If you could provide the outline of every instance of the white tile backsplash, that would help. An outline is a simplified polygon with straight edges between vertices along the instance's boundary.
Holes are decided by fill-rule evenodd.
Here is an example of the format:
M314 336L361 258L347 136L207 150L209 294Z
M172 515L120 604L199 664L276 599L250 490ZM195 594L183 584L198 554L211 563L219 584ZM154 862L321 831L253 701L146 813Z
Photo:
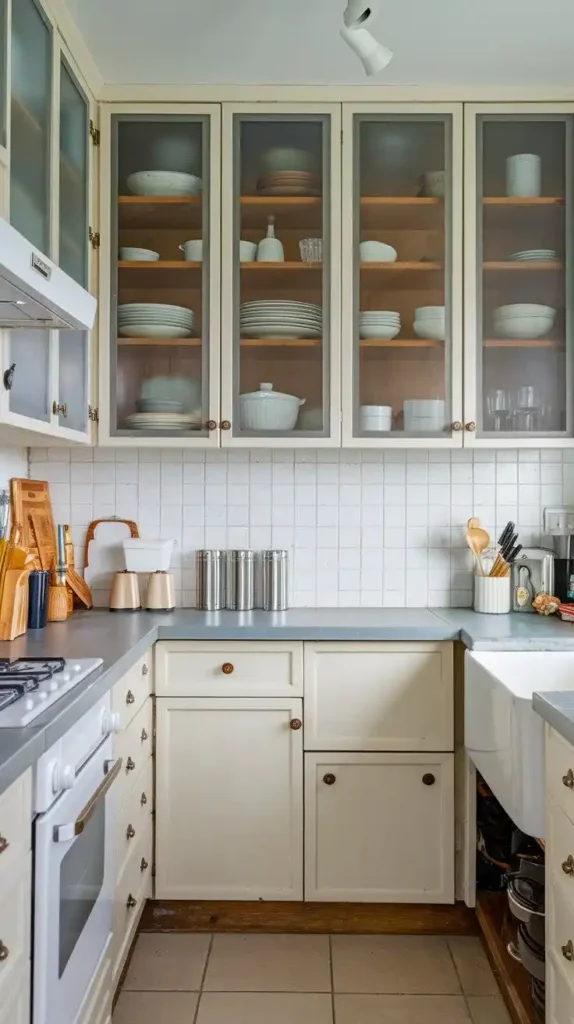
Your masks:
M169 449L57 449L31 450L31 476L50 481L55 519L72 523L76 550L81 550L89 520L112 513L137 520L143 536L175 537L178 545L173 560L179 605L195 605L195 550L205 547L286 547L291 553L292 603L297 606L383 606L387 607L462 606L471 604L470 557L463 540L466 520L476 514L494 537L510 518L518 524L522 544L540 544L542 510L546 504L574 501L574 455L572 450L387 450L260 450L208 451ZM11 475L26 475L26 450L0 451L0 487Z

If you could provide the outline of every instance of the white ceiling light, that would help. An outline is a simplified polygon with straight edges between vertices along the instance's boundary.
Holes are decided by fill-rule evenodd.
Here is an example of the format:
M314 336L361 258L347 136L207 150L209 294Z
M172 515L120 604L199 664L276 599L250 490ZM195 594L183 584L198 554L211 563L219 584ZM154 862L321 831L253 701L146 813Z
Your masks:
M372 21L374 16L373 7L377 0L370 3L366 0L348 0L343 19L344 23L340 31L342 38L358 56L363 65L367 75L372 76L383 70L390 62L394 53L376 40L367 27Z

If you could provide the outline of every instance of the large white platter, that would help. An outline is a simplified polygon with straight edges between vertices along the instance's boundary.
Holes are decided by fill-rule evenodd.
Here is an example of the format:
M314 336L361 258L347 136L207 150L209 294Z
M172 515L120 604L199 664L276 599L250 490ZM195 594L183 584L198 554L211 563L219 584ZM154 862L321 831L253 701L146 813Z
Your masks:
M163 338L170 339L191 337L193 332L189 329L170 325L148 324L138 324L136 325L122 325L118 327L118 332L121 337L129 337L136 336L148 338Z
M242 334L256 339L271 336L279 338L291 339L306 338L316 338L321 337L321 332L316 329L300 327L287 327L282 324L270 324L259 328L253 327L243 329Z

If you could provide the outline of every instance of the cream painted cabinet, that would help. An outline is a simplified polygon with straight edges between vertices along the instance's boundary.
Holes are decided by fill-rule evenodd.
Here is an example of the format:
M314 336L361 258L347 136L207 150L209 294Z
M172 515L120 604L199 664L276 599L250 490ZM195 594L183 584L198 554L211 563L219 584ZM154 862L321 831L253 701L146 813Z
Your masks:
M161 899L298 900L303 899L302 700L291 698L198 698L160 697L156 699L157 726L156 897Z
M307 900L324 901L420 903L452 903L454 899L454 754L306 753L305 758L305 894Z
M574 747L547 725L545 731L546 765L546 979L547 1019L550 1024L574 1024L574 760Z

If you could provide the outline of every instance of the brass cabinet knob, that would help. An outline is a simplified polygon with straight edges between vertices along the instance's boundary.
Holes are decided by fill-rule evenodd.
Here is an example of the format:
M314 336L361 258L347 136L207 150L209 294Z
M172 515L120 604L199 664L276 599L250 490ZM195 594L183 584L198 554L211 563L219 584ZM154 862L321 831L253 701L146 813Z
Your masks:
M295 731L300 730L302 726L302 721L299 719L295 718L290 720L290 728Z
M229 420L224 420L220 422L220 428L223 430L230 430L231 428L231 424Z
M135 830L131 824L129 824L126 830L126 839L129 840L135 837L136 833Z
M126 705L130 705L134 703L135 703L135 697L132 691L130 690L129 689L126 695Z
M433 786L436 780L434 774L430 773L425 773L422 778L422 782L427 786Z
M564 786L573 790L574 786L574 772L572 769L568 769L567 773L562 777L562 781Z
M222 672L227 675L229 675L233 673L234 669L234 665L231 663L224 663L222 666Z
M136 766L135 763L132 758L128 756L126 763L126 772L130 772L134 770Z
M131 893L129 893L129 894L126 901L126 905L127 909L132 909L137 905L137 901Z
M147 796L145 792L142 792L140 800L140 805L143 806L147 804Z
M9 955L9 950L7 946L0 939L0 961L6 961Z
M8 847L9 845L8 840L1 835L0 836L0 854L4 852Z
M214 420L208 420L206 426L209 431L212 431L217 429L217 422Z
M56 415L60 412L65 419L67 416L68 408L67 403L63 403L59 404L54 399L52 406L52 411L53 415Z
M469 432L474 432L476 429L476 423L472 421L465 423L465 430Z
M564 873L570 876L574 876L574 857L570 854L562 864L562 869Z
M574 943L571 939L566 944L561 947L562 955L563 953L564 958L571 962L574 960Z
M142 676L147 676L147 675L149 672L149 668L146 663L142 667Z
M142 743L148 740L149 737L147 732L145 728L142 728L141 737L141 741Z
M323 776L323 780L325 784L330 786L334 784L336 780L336 776L332 773L327 773Z
M455 421L451 423L451 429L454 431L460 431L463 429L463 425L461 421Z
M140 871L143 872L147 869L149 865L145 857L142 857L140 863Z

